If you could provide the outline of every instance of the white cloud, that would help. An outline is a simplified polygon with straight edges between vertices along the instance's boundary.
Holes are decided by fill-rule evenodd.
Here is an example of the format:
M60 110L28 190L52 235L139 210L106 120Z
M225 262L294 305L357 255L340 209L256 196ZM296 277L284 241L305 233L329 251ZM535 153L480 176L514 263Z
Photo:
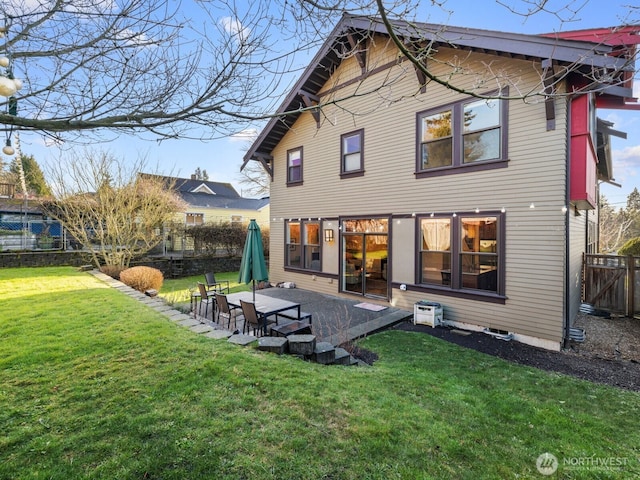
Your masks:
M259 133L257 129L250 128L252 129L246 129L231 135L229 138L230 141L235 142L243 141L244 142L253 142L257 137Z
M240 43L246 43L250 34L250 30L248 27L244 27L238 19L230 17L222 17L219 22L227 33L228 33Z
M619 150L614 150L612 151L614 175L617 181L623 181L628 184L633 179L638 176L638 169L640 166L640 145L635 145Z

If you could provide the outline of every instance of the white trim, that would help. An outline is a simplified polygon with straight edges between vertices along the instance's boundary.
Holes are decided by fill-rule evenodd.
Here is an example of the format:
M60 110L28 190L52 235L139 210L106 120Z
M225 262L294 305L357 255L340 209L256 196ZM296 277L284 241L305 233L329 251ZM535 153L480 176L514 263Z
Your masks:
M211 190L206 184L202 183L202 184L195 188L196 189L191 190L191 193L205 193L213 195L217 194Z

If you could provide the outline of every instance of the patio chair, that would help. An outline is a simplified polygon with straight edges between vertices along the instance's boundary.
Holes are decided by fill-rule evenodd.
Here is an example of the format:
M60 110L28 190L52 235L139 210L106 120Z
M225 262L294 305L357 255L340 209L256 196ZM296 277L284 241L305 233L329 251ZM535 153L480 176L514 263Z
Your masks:
M198 282L199 297L199 302L198 313L201 314L201 310L203 305L205 305L205 313L204 318L206 319L208 315L208 311L209 305L211 305L212 311L212 320L215 310L215 305L216 301L214 297L210 296L203 282Z
M259 336L258 331L263 335L267 335L267 325L268 321L267 318L262 315L258 314L254 303L240 300L242 310L244 318L243 333L249 333L249 329L252 328L254 335ZM274 320L269 323L275 323L275 320Z
M230 328L230 324L232 317L234 321L234 329L237 329L237 312L241 307L234 306L230 306L227 300L226 295L219 293L214 293L217 309L217 322L220 323L220 317L227 319L227 328Z
M207 289L210 293L224 293L226 289L226 294L230 293L230 285L228 280L217 281L213 272L206 272L205 275L205 281Z

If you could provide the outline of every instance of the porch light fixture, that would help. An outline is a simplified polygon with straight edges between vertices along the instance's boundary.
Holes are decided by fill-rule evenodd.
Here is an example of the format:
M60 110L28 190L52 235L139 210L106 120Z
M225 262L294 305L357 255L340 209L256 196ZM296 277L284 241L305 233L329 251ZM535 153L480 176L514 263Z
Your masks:
M334 230L332 229L325 229L324 232L324 238L326 243L332 243L334 240Z

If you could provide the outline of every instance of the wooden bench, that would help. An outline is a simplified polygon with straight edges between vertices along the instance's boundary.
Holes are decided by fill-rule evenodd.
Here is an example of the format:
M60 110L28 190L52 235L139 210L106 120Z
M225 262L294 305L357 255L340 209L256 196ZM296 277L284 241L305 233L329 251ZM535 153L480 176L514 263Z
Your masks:
M301 312L298 316L298 312L295 308L276 313L276 324L278 321L279 317L281 317L292 320L307 320L310 325L312 322L312 314L305 312Z

